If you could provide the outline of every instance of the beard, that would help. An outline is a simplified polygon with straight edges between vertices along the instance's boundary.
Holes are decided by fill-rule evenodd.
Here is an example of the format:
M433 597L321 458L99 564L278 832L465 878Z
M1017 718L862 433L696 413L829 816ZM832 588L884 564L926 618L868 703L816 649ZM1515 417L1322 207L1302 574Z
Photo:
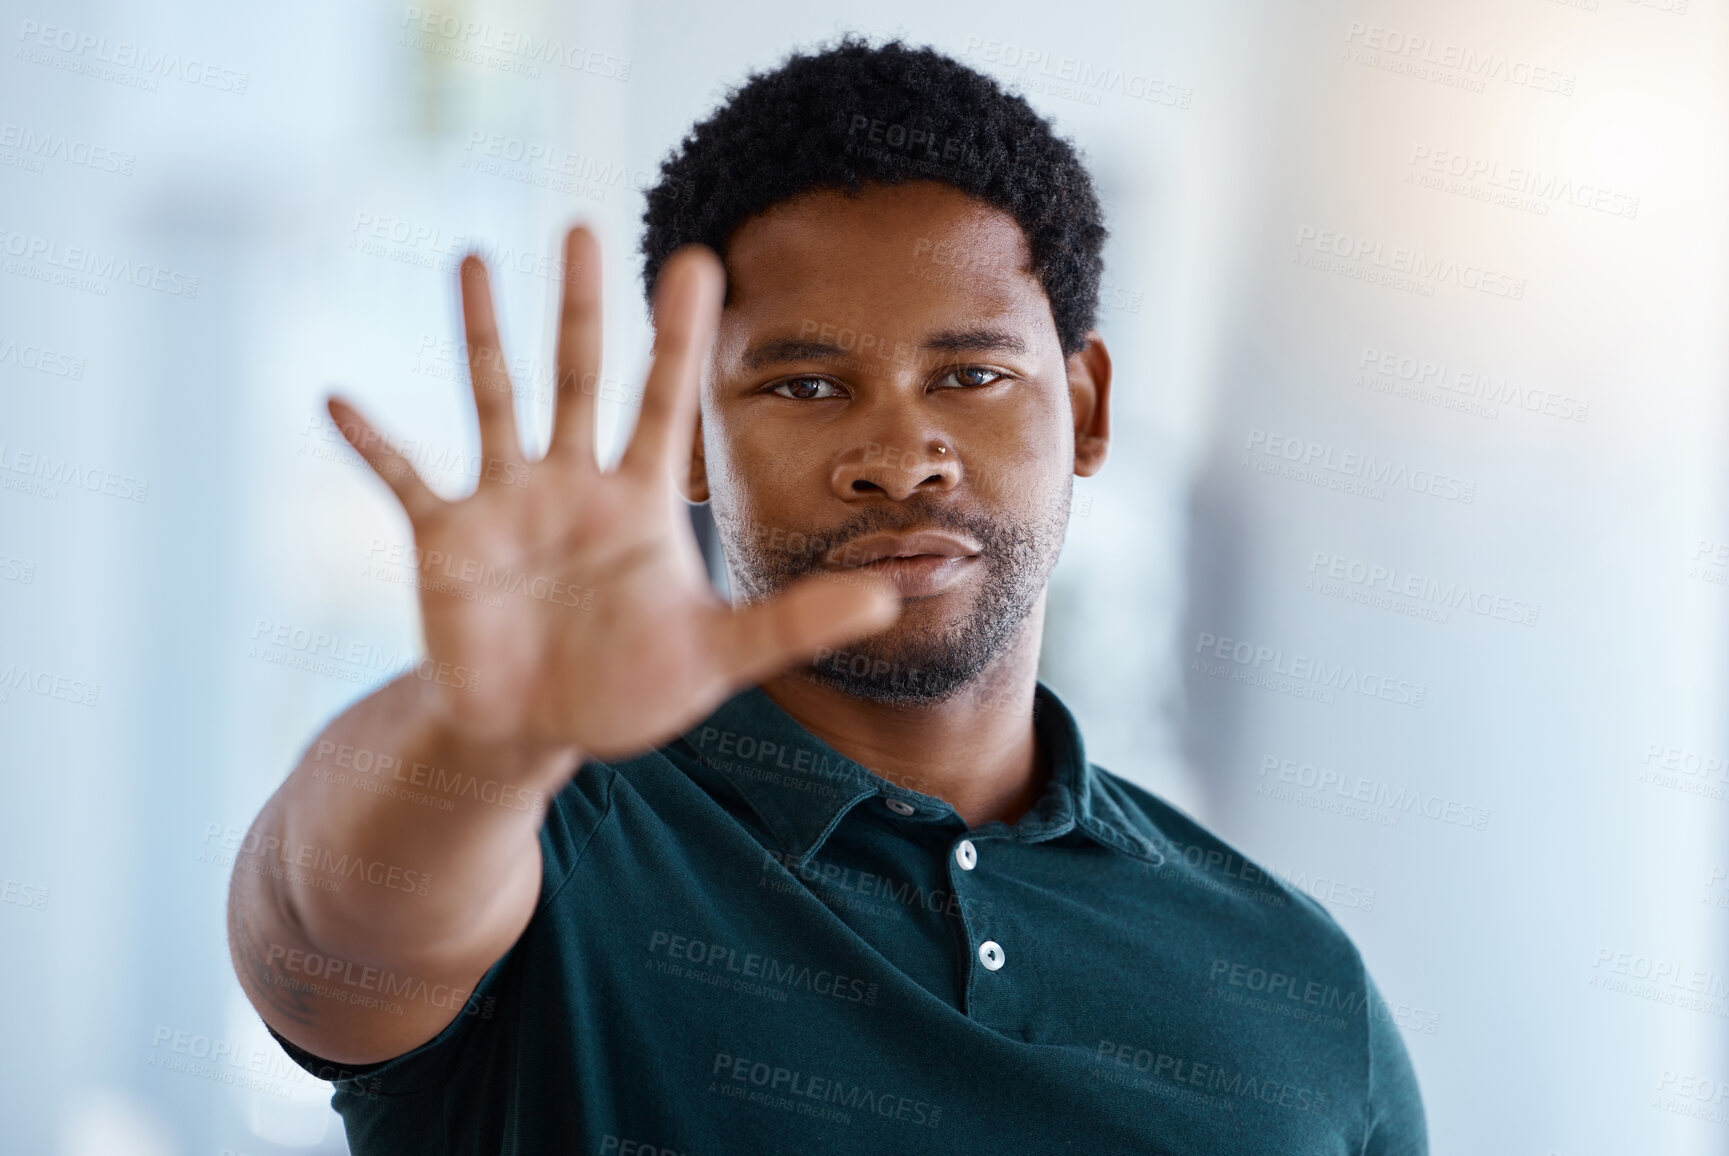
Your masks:
M919 495L891 505L870 505L842 525L819 533L781 535L717 502L713 508L734 588L741 601L759 602L807 575L833 571L823 563L866 535L929 529L949 530L970 536L981 548L974 564L984 569L969 607L937 625L917 629L897 622L884 631L837 649L824 648L808 664L792 668L802 675L842 693L887 704L932 705L947 699L978 677L1014 639L1040 597L1060 553L1068 518L1073 482L1071 476L1034 517L1013 524L955 508L949 499Z

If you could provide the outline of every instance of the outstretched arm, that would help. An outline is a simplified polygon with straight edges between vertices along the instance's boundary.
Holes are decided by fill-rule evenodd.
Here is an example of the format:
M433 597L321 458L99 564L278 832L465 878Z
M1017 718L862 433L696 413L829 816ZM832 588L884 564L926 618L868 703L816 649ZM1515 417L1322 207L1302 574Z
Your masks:
M441 580L419 588L427 662L347 710L322 733L258 816L238 854L228 899L231 955L242 986L263 1019L286 1039L333 1062L359 1064L392 1058L434 1037L461 1012L471 988L520 936L534 911L542 876L538 834L548 803L587 757L610 758L644 751L698 722L727 696L818 650L883 628L899 610L887 587L813 577L766 601L735 610L711 591L675 482L693 443L698 379L718 322L724 274L712 251L692 245L669 259L655 288L656 347L635 430L616 469L601 471L595 450L594 394L600 367L598 250L587 229L574 229L566 239L553 435L547 455L531 466L523 459L484 266L472 256L462 264L461 291L483 463L476 491L458 502L442 501L355 410L333 397L329 411L352 445L394 491L413 527L418 558L439 558ZM378 765L437 768L449 779L499 784L444 810L338 785L329 772L343 754ZM356 1001L356 988L381 998Z

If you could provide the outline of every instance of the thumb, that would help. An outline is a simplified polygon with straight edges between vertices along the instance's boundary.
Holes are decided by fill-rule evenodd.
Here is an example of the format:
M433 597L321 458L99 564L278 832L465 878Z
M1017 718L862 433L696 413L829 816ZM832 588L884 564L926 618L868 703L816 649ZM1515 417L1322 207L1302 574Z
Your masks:
M719 655L724 677L736 685L754 684L815 653L822 647L836 645L875 633L892 623L900 615L900 597L888 581L851 572L843 576L819 575L800 580L772 598L731 612L723 621Z

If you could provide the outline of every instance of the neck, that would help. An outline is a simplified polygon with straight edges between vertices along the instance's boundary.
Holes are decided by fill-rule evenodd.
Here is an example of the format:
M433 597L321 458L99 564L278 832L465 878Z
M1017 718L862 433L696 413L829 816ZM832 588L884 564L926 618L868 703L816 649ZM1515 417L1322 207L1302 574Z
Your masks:
M801 725L842 754L894 783L945 800L971 828L993 821L1015 822L1038 802L1049 776L1048 759L1035 740L1033 705L1043 609L1041 597L1009 645L980 674L941 703L884 703L847 694L792 669L762 683L763 691Z

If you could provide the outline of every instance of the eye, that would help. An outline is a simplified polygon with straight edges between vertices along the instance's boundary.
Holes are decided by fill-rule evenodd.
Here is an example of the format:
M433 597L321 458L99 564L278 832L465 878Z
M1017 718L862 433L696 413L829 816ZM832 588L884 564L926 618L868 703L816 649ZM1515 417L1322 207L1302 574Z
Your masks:
M939 381L946 382L953 381L956 388L978 388L995 384L999 381L1006 379L1007 375L1001 372L977 366L964 366L951 371L943 376Z
M827 379L816 377L800 377L786 380L775 384L769 391L778 395L796 400L819 400L842 396L837 385ZM824 394L823 389L832 391Z

